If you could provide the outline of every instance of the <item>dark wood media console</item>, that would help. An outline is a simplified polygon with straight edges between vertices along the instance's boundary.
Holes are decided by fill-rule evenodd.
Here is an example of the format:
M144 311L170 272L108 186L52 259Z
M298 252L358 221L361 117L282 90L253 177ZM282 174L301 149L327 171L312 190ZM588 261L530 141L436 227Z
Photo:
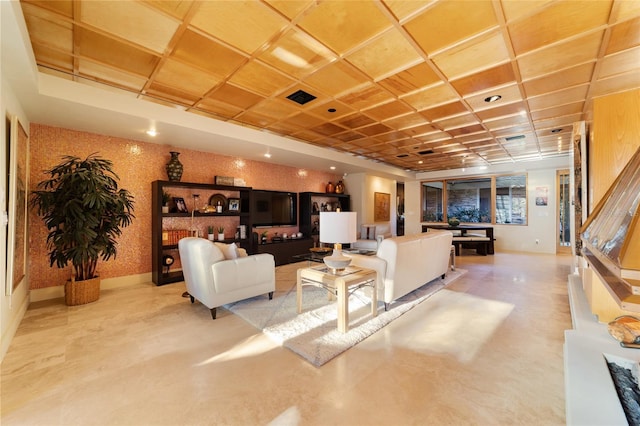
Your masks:
M257 253L271 253L274 257L276 266L292 263L299 261L292 256L307 253L313 246L313 238L305 238L287 239L280 242L271 242L263 244L257 244L257 234L253 234L256 241L254 245Z

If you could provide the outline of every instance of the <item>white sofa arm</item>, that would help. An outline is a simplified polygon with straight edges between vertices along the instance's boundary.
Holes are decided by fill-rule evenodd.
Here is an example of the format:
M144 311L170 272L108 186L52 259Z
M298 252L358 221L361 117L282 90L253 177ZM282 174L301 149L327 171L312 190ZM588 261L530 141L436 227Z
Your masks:
M353 259L350 266L371 269L375 270L377 274L377 287L379 300L383 300L382 296L384 295L384 279L386 275L387 262L384 260L374 255L370 256L352 253L343 252L344 255Z

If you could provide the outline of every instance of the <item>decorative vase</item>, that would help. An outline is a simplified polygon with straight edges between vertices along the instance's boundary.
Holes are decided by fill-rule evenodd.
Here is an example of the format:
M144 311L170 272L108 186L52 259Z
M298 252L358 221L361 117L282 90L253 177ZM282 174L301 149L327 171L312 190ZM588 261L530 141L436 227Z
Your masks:
M343 194L345 190L344 184L343 184L342 180L339 180L335 187L335 193L339 194Z
M169 213L169 206L167 205L163 205L162 208L162 213L165 214Z
M180 153L178 152L170 152L171 156L170 160L166 165L166 169L169 181L178 182L180 181L182 176L183 170L183 164L179 161L178 157Z
M326 193L333 193L335 192L335 188L332 182L328 182L328 184L326 186Z

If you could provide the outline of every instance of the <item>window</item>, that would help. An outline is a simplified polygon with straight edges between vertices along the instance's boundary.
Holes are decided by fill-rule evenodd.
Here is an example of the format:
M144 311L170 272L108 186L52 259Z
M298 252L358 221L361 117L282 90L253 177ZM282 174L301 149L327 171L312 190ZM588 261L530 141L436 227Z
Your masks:
M463 223L527 224L527 204L526 175L508 175L492 177L480 177L426 182L422 182L422 221L431 222L444 222L453 217L457 218Z
M443 220L443 194L442 190L443 186L443 182L428 182L423 184L423 208L422 221L433 221L438 222Z
M496 177L496 223L501 224L526 224L527 205L526 200L526 176L522 175L514 175L510 176L502 176Z
M479 223L491 223L491 178L476 178L478 179L455 180L447 181L447 219L454 217L458 219L462 222Z

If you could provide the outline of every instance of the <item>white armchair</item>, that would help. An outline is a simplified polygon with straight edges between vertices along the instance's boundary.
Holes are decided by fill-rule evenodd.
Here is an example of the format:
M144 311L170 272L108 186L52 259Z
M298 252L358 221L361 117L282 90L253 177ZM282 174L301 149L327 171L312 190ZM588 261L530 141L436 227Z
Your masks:
M216 319L216 308L225 304L268 293L271 300L275 289L275 264L273 256L267 253L247 256L243 249L237 249L234 244L228 245L218 244L202 238L190 238L181 239L178 245L186 287L192 303L197 299L211 310L212 319Z

